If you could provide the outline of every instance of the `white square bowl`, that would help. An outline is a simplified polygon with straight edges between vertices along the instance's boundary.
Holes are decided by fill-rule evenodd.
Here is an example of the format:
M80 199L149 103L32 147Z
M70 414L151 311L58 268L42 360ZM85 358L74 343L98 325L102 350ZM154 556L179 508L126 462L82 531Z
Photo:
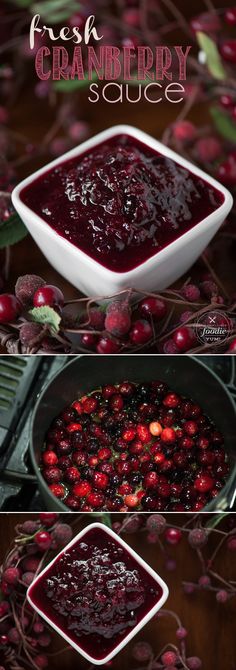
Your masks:
M101 132L45 166L25 179L14 188L12 195L13 205L28 229L37 244L51 265L73 285L86 295L108 296L116 293L126 288L134 288L145 291L162 290L169 286L189 269L206 247L219 228L231 209L233 202L230 192L210 176L175 152L139 129L128 125L118 125ZM37 215L26 205L21 201L21 191L50 169L67 160L80 155L92 149L102 142L122 134L126 134L165 156L171 159L192 172L192 174L203 179L223 195L224 201L217 209L177 239L135 268L126 272L115 272L105 267L53 230L44 219Z
M45 619L50 626L58 633L78 652L91 663L95 665L103 665L112 659L143 627L157 612L163 605L168 597L169 591L167 586L158 574L120 537L109 528L103 524L96 522L89 525L80 532L66 546L40 573L28 588L27 593L27 598L32 608L34 608L41 617ZM155 580L162 590L162 595L160 599L141 620L109 654L101 659L97 659L91 656L86 652L77 644L38 607L35 603L31 593L34 586L55 562L64 553L87 534L93 528L100 529L113 539L130 554L143 569Z

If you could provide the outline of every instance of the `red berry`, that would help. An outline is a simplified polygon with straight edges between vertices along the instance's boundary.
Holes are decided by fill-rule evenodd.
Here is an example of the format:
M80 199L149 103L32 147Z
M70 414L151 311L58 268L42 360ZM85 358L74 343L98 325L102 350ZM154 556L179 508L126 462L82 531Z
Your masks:
M150 434L149 427L145 425L141 424L138 424L137 427L137 435L141 442L145 444L149 443L151 438L150 439Z
M166 651L163 655L162 653L161 660L162 662L165 667L170 666L175 666L175 665L177 661L177 656L175 652L170 651Z
M134 440L136 436L136 428L127 428L129 429L125 429L122 434L122 439L126 442L130 442Z
M51 466L52 465L56 465L58 462L58 458L55 452L53 451L45 450L47 451L43 452L42 459L44 464L47 465Z
M224 19L228 25L235 26L236 24L236 7L232 7L227 9L224 15Z
M47 667L48 665L48 660L46 656L44 655L38 655L34 657L34 662L39 669L41 670Z
M108 335L104 334L99 338L99 340L96 349L98 354L114 354L118 352L120 348L120 343L119 343L114 339Z
M214 480L211 476L206 473L207 474L202 474L198 475L194 483L194 487L197 491L201 493L205 493L209 491L213 488L214 484Z
M109 401L109 405L113 412L119 412L122 410L124 403L123 399L121 395L122 394L113 394Z
M100 493L96 492L92 492L88 494L87 499L87 503L93 508L101 508L104 502L104 495Z
M151 339L153 335L153 331L151 326L147 320L146 322L143 318L143 320L138 320L134 322L131 328L129 336L131 341L134 345L138 345L147 343Z
M187 120L182 120L184 121L179 121L174 125L173 130L173 134L175 138L181 141L191 141L195 139L197 132L196 128L191 122Z
M184 431L188 434L186 435L192 436L196 435L198 432L198 424L194 421L186 421L184 424Z
M97 343L97 336L91 333L84 333L81 338L81 341L84 346L89 349L94 349Z
M230 345L227 351L230 353L236 353L236 339L234 339L230 344Z
M169 544L173 545L177 545L180 541L182 538L182 534L180 530L175 528L167 528L165 532L165 538L168 543Z
M66 429L68 433L72 433L77 431L81 432L82 430L82 425L79 423L75 423L75 422L67 425Z
M39 518L43 525L47 527L50 527L55 524L56 521L58 520L59 516L57 513L49 512L44 512L39 514Z
M109 460L109 459L112 455L112 453L111 449L104 447L99 450L97 456L98 454L98 458L100 461L104 461Z
M227 541L227 548L232 551L236 551L236 535L235 537L231 536L233 537L229 537Z
M49 487L49 488L54 496L59 498L63 498L65 494L65 489L63 485L61 484L51 484Z
M173 335L173 339L175 344L177 348L180 352L184 352L190 349L193 345L193 333L191 329L187 327L183 326L175 331Z
M65 477L68 483L73 483L79 480L81 475L80 474L79 470L74 466L70 466L70 467L66 469L65 473Z
M64 297L62 291L58 288L52 285L44 285L37 290L34 295L33 300L34 307L50 306L51 307L63 307L64 303Z
M54 466L50 466L46 468L44 468L43 473L44 478L45 478L48 483L58 483L61 479L62 475L62 471L58 467Z
M98 404L98 403L97 399L91 396L92 397L87 398L83 404L83 409L85 413L90 414L91 414L96 411Z
M162 441L167 443L171 443L175 442L176 438L176 435L174 429L167 427L168 428L164 428L161 434L161 439Z
M234 105L234 101L232 97L232 96L225 94L221 96L219 101L220 101L221 106L228 109Z
M18 568L14 567L10 567L3 571L3 578L6 583L10 585L16 585L20 577L20 572Z
M81 498L85 497L91 492L92 488L91 484L88 481L84 480L77 484L75 484L72 490L73 495L74 495L77 497Z
M50 534L46 531L39 531L35 534L34 539L34 540L40 550L47 551L50 547L52 543L52 539Z
M156 489L159 481L159 477L157 473L155 471L151 471L147 473L144 478L144 486L149 489Z
M230 39L221 43L220 48L220 52L223 59L228 62L232 63L236 63L236 40L232 39Z
M105 315L103 311L97 307L94 307L89 309L89 320L90 326L91 326L96 330L103 330L104 328Z
M150 296L144 299L139 305L139 311L142 316L147 318L151 317L155 320L161 320L165 315L167 310L165 302L161 299L155 298Z
M199 159L204 163L214 161L218 159L222 153L222 145L220 141L216 138L208 136L208 137L200 138L195 144L195 150ZM200 291L199 294L200 297Z
M221 28L221 23L219 18L216 12L204 12L195 17L191 21L191 26L194 32L202 32L211 33L218 32Z
M108 475L101 472L95 472L93 478L93 482L95 487L103 490L107 488L109 483L109 479Z
M127 304L118 300L111 303L108 307L106 312L105 325L106 330L111 334L117 337L121 337L129 332L131 325L130 310Z
M173 393L170 393L166 395L163 400L163 405L168 408L173 409L179 406L181 402L181 400L179 396L177 394Z
M0 323L14 322L17 318L22 310L21 305L19 301L14 295L8 294L0 294Z
M136 508L139 502L137 495L133 494L130 494L126 496L124 500L125 504L130 508Z

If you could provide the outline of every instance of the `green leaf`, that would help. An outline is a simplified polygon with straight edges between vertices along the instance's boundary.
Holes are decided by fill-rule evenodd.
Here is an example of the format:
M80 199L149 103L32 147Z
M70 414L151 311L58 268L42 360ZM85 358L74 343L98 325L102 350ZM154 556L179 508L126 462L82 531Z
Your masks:
M0 249L10 246L15 244L24 238L29 233L17 213L16 212L5 221L0 223Z
M209 36L202 32L197 32L196 35L198 43L200 47L204 52L206 56L206 60L208 69L212 76L219 80L226 78L226 73L223 66L219 52L215 43Z
M30 6L32 2L32 0L11 0L12 4L16 5L22 8L26 8Z
M220 135L226 139L232 142L236 142L236 126L235 124L228 115L227 112L225 112L218 107L213 105L210 110L211 115L215 126Z
M58 23L62 22L68 18L76 11L78 12L79 8L78 4L75 0L65 3L65 0L45 0L33 4L31 8L31 13L35 14L39 14L45 20L51 23Z
M224 513L214 514L212 516L207 522L205 526L207 528L213 529L213 528L217 527L222 520L230 513L228 512L222 512Z
M59 330L61 319L60 315L51 307L47 306L38 307L34 308L29 312L31 315L33 321L41 324L45 324L49 326L51 330L57 333Z
M98 80L98 76L95 72L91 78L92 79L88 79L88 75L86 72L85 78L82 80L75 79L73 80L62 80L54 82L53 85L54 90L67 93L71 92L87 87L90 82L94 82Z

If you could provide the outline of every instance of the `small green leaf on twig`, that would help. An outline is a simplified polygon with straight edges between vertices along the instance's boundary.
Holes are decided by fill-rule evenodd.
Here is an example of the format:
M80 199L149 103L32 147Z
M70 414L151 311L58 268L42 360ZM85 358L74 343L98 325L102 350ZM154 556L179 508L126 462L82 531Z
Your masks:
M95 82L98 80L98 76L95 72L91 78L92 79L88 79L88 75L86 72L84 80L75 79L73 80L62 80L54 82L53 85L54 90L67 93L75 91L82 88L88 87L89 83Z
M227 113L222 110L216 106L212 106L210 110L211 115L215 126L220 135L225 139L231 142L236 143L236 126L234 122L230 118Z
M42 324L46 324L53 331L57 333L59 330L61 319L59 315L52 307L47 306L37 307L29 311L33 321Z
M204 52L206 56L206 61L208 69L211 75L217 79L226 79L226 73L224 69L218 49L214 41L207 35L203 32L200 31L196 33L197 40L200 47Z
M5 221L0 222L0 247L1 249L15 244L21 240L26 236L28 232L22 221L16 212Z
M212 529L218 526L221 521L230 513L226 512L223 512L223 513L216 514L218 513L212 515L205 525L206 528L208 528Z

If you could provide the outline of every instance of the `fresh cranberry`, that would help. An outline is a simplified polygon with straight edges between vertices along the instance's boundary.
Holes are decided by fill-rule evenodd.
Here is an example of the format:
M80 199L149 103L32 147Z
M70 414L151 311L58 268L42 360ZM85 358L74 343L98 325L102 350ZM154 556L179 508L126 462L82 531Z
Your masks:
M141 442L145 444L149 443L151 438L150 439L150 434L149 427L146 427L148 426L142 424L138 424L137 427L137 435Z
M107 384L107 385L102 388L102 394L105 399L109 399L111 396L117 393L117 390L115 386Z
M90 414L94 413L96 411L98 404L98 403L95 397L91 396L92 397L88 397L83 404L83 409L85 413Z
M121 394L115 393L117 394L112 395L112 396L109 401L109 405L113 412L118 412L123 409L124 402L122 397Z
M93 508L101 508L104 502L104 498L103 494L95 492L93 492L93 491L89 493L87 497L87 503Z
M56 465L58 462L58 457L54 451L48 451L48 450L43 453L42 458L44 464L49 466Z
M157 321L161 319L165 316L167 310L165 302L161 299L155 298L150 296L141 301L139 305L139 311L142 317L147 318L153 318L153 320Z
M213 488L214 484L214 479L206 473L200 475L198 475L194 483L194 486L197 491L201 493L205 493L209 491Z
M65 495L65 489L63 485L61 484L51 484L50 483L49 488L54 496L59 498L63 498Z
M144 344L151 340L151 339L153 335L153 331L151 326L148 321L144 320L138 320L134 322L132 326L129 334L130 340L134 345L139 345Z
M130 508L134 508L138 506L139 502L138 496L134 494L130 494L126 496L124 501L126 505Z
M232 96L225 94L221 96L219 101L220 101L221 106L227 109L232 108L234 104L234 100L233 100Z
M173 134L176 139L183 142L193 141L195 139L197 132L196 127L191 122L187 120L182 120L184 121L179 121L174 124L173 130Z
M93 478L93 483L95 487L102 490L107 488L109 483L109 479L108 475L101 472L95 472Z
M43 473L44 477L48 483L57 483L61 480L62 476L62 472L59 467L53 466L49 466L43 470Z
M87 481L82 481L77 484L75 484L72 490L73 495L76 497L82 498L85 497L91 492L92 488L91 484Z
M67 468L65 472L65 477L67 482L72 483L77 482L80 478L81 476L79 470L74 466L70 466L72 467Z
M137 432L136 428L126 428L122 433L122 439L126 442L130 442L134 440L136 436Z
M0 294L0 323L14 322L22 311L22 307L19 301L14 295L8 294Z
M161 440L166 443L171 443L175 442L176 438L176 436L175 431L171 428L164 428L161 434Z
M156 489L158 484L159 478L158 474L155 471L151 471L147 473L144 478L144 486L148 489Z
M176 394L174 393L170 393L164 397L163 401L163 405L166 407L171 408L175 408L179 406L181 402L181 400L179 396Z
M44 285L37 290L34 295L33 300L34 307L50 306L51 307L63 307L64 303L64 297L62 291L58 288L52 285Z
M153 436L157 437L161 435L163 429L160 423L156 421L149 423L149 430L152 436Z

